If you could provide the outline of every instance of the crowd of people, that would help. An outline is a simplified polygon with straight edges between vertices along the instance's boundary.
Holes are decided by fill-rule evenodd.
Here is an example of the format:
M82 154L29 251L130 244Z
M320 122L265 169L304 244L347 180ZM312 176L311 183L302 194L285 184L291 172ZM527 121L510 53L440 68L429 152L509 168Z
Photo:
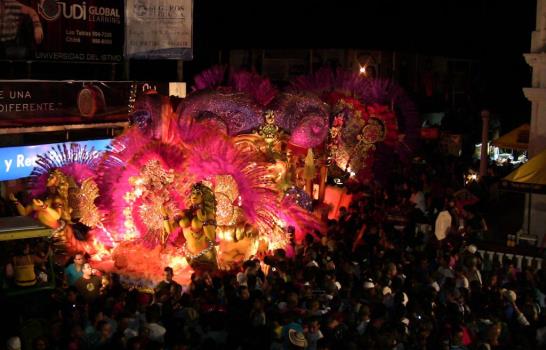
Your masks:
M85 253L76 254L62 273L62 288L18 301L4 298L2 315L3 343L9 349L310 349L532 349L546 346L546 315L545 308L546 274L532 265L519 269L509 260L495 265L485 264L476 250L476 245L488 228L480 214L480 203L469 203L455 195L463 186L463 167L456 162L446 161L402 168L394 174L387 184L374 183L353 189L353 201L349 207L340 209L339 217L328 221L326 233L309 232L302 242L295 242L285 250L277 250L266 256L245 261L237 271L195 272L188 287L175 283L172 269L165 266L164 279L150 294L122 285L117 275L100 274L87 262Z

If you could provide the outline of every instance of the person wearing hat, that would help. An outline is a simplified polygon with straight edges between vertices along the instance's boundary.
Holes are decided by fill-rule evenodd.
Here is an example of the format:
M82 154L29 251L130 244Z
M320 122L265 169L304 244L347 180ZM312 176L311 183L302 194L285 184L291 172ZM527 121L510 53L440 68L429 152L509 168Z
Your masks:
M286 312L282 314L283 324L281 333L283 341L283 349L298 349L298 347L293 347L293 340L298 338L294 332L300 333L305 340L304 334L304 330L301 324L296 320L300 318L297 313L293 312ZM292 337L289 336L292 334Z
M294 329L289 329L288 334L288 349L290 350L303 349L307 349L308 345L307 339L305 337L303 333Z
M369 278L364 281L363 286L363 293L362 297L364 303L371 304L377 302L381 300L382 296L378 296L375 283L372 279Z
M521 312L516 303L517 298L517 294L512 290L503 288L500 291L502 297L505 303L505 314L508 319L512 319L516 321L519 325L524 326L528 326L531 324L522 312Z

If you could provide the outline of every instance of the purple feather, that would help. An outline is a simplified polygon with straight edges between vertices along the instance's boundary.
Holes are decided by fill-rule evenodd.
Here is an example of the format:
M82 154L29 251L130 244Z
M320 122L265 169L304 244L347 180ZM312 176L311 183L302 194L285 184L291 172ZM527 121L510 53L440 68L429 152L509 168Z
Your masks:
M198 90L210 89L219 86L223 83L225 79L226 67L224 66L216 65L204 71L198 75L194 79L195 83L193 87L193 91Z
M64 174L74 179L79 186L85 179L95 177L95 171L102 155L102 152L96 152L93 148L89 149L85 146L81 146L78 144L74 143L67 146L68 145L57 146L47 153L38 156L36 162L36 166L30 175L29 190L32 197L36 197L41 195L47 190L46 185L48 176L53 170L57 169L61 170Z
M387 79L369 79L361 76L357 73L350 71L339 69L334 72L328 68L324 68L311 75L296 78L291 84L291 91L312 92L320 96L324 96L329 93L334 92L338 92L344 94L345 96L357 98L364 104L371 104L376 103L384 105L393 106L397 116L399 131L405 135L403 141L397 144L396 151L401 160L409 160L413 152L419 144L420 130L420 119L416 106L404 90L394 81Z
M306 148L310 148L318 146L324 142L327 136L329 127L328 125L329 111L328 106L316 96L311 94L293 93L282 93L272 102L271 107L275 112L277 124L286 131L291 134L290 142L299 147Z
M224 92L217 90L204 90L192 94L182 101L177 109L177 113L180 125L186 123L190 120L202 121L212 119L224 127L230 136L237 135L243 133L250 132L263 123L262 109L259 105L255 103L249 95L241 92Z
M277 90L272 85L269 79L260 76L260 75L246 71L237 71L230 74L230 84L237 92L245 92L252 96L257 103L262 106L266 106L274 99L277 94Z

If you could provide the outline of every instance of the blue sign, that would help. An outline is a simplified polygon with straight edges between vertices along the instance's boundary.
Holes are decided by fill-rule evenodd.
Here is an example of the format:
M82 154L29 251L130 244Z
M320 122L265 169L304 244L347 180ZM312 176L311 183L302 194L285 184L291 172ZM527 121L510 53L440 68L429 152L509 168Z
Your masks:
M84 141L28 146L0 148L0 181L11 180L21 178L28 177L31 173L36 164L37 156L48 152L58 145L62 146L64 144L68 146L73 143L79 144L81 147L85 146L90 150L92 146L97 151L104 151L110 143L110 139L102 139L100 140Z

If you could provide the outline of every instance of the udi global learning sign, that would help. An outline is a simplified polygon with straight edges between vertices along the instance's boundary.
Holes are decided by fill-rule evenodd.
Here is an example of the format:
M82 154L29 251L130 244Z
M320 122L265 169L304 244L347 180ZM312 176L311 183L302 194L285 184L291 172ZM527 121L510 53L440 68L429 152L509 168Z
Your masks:
M10 10L11 16L4 18L0 12L0 23L4 21L10 30L1 32L3 45L0 54L0 59L22 59L56 61L70 61L103 62L115 63L123 61L124 31L124 1L113 0L2 0Z
M83 147L86 146L88 150L94 149L97 152L105 151L110 143L110 139L103 139L99 140L85 141L29 146L13 147L0 148L0 181L11 180L27 177L29 176L36 165L37 156L52 151L58 146L66 145L68 147L71 143L76 143Z

